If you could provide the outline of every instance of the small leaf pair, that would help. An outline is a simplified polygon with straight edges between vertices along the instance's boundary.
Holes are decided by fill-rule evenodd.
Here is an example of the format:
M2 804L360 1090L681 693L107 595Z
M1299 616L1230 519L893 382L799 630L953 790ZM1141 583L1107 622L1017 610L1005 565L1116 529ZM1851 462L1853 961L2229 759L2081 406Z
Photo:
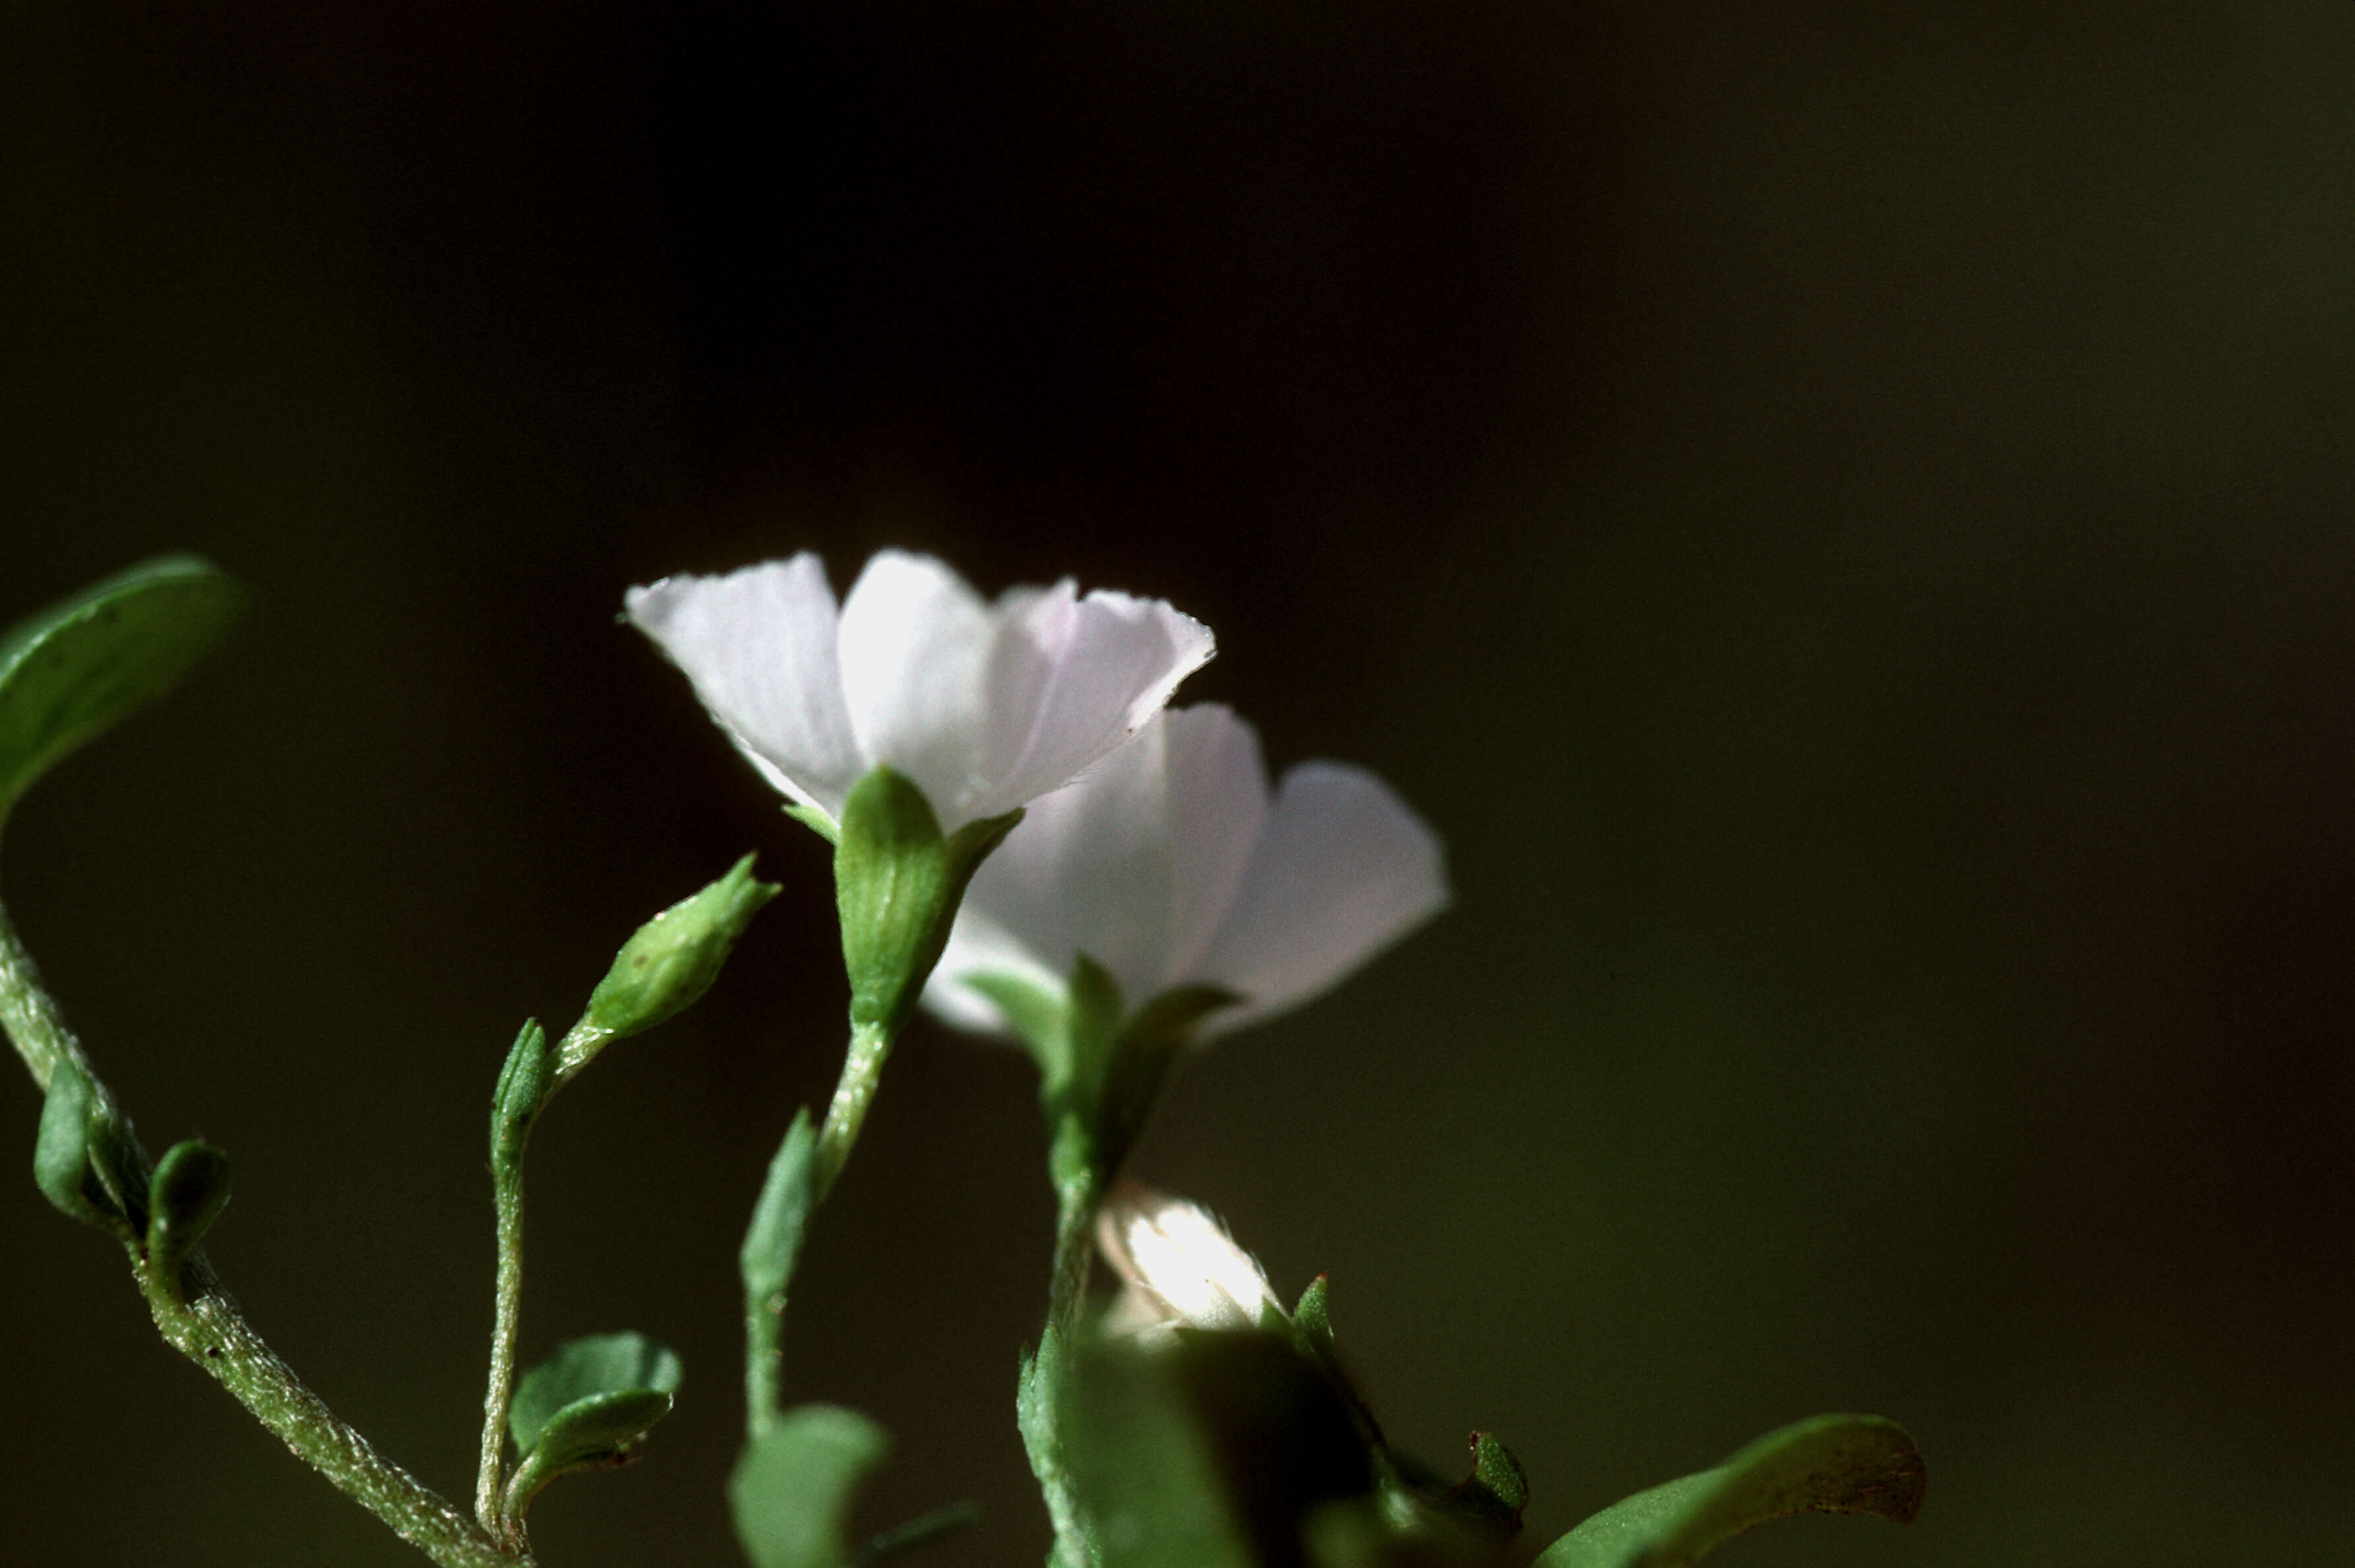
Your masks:
M509 1410L509 1429L520 1456L506 1488L501 1511L509 1520L520 1521L539 1492L558 1476L575 1470L618 1466L631 1459L648 1431L669 1412L683 1372L679 1359L666 1348L639 1333L626 1332L572 1339L522 1379Z

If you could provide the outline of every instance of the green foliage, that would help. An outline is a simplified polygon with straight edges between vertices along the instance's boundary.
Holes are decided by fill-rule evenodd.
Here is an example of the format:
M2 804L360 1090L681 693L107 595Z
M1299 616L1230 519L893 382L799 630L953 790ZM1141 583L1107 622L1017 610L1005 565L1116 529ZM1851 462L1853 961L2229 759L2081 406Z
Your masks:
M795 1271L814 1197L812 1179L815 1137L808 1110L798 1109L795 1117L772 1162L740 1252L740 1267L749 1304L763 1304L784 1291Z
M1796 1423L1754 1441L1717 1467L1640 1492L1586 1520L1538 1557L1536 1568L1683 1568L1732 1537L1768 1520L1803 1511L1870 1514L1908 1524L1920 1513L1925 1484L1925 1467L1910 1436L1893 1422L1870 1415L1830 1414Z
M36 1141L34 1175L40 1190L61 1213L108 1231L128 1243L139 1242L147 1229L148 1178L136 1144L106 1097L77 1067L62 1062L52 1074Z
M813 1403L785 1412L775 1425L744 1449L730 1482L729 1494L739 1540L756 1568L846 1568L851 1558L847 1541L847 1521L856 1488L888 1456L890 1442L882 1429L867 1417L843 1407Z
M76 748L171 689L222 635L244 602L242 588L206 560L176 554L142 562L23 621L0 639L0 818L46 770Z
M150 1220L146 1234L149 1267L153 1276L174 1300L180 1296L180 1273L187 1256L217 1219L230 1199L230 1168L228 1156L217 1147L195 1139L172 1146L157 1163L149 1188Z
M1311 1516L1332 1502L1374 1499L1377 1467L1339 1390L1282 1334L1184 1330L1169 1345L1149 1349L1113 1341L1088 1346L1065 1385L1063 1418L1074 1489L1104 1568L1236 1568L1303 1563L1302 1532Z
M887 766L878 766L858 782L846 799L836 843L836 880L853 1024L897 1034L937 963L965 888L975 869L1022 817L1021 811L973 822L944 837L931 805L916 784Z
M528 1453L554 1434L570 1407L620 1392L658 1392L664 1396L663 1413L681 1380L683 1369L674 1351L638 1332L626 1332L584 1337L569 1341L521 1379L509 1411L510 1430L519 1452Z
M520 1158L535 1118L550 1093L551 1060L544 1030L535 1019L524 1024L504 1064L494 1092L491 1139L494 1170L512 1170Z
M760 881L751 874L755 856L746 855L721 878L656 915L628 940L589 999L583 1020L613 1040L649 1029L692 1004L709 988L752 917L780 891L778 885ZM577 1071L579 1063L568 1063L568 1071Z

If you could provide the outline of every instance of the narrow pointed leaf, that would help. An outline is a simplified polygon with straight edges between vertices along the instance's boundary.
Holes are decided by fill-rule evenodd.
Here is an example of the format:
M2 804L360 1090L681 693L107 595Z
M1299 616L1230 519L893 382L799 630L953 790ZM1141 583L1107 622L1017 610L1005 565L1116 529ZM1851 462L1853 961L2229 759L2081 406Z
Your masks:
M0 816L52 763L172 688L226 631L243 602L243 591L234 581L198 557L175 555L142 562L27 619L0 639Z
M1912 1523L1923 1504L1926 1468L1910 1436L1896 1424L1877 1416L1836 1414L1805 1420L1759 1438L1717 1467L1635 1494L1584 1521L1539 1556L1535 1568L1678 1568L1698 1561L1722 1541L1771 1520L1804 1511L1871 1514L1902 1523Z
M749 1304L759 1304L784 1291L794 1273L814 1196L811 1188L812 1157L816 1141L808 1110L799 1110L770 1168L740 1253L740 1267Z
M739 1540L756 1568L845 1568L851 1560L847 1526L857 1486L889 1455L889 1438L879 1426L858 1413L837 1406L810 1403L785 1412L776 1425L743 1451L730 1482L729 1494Z

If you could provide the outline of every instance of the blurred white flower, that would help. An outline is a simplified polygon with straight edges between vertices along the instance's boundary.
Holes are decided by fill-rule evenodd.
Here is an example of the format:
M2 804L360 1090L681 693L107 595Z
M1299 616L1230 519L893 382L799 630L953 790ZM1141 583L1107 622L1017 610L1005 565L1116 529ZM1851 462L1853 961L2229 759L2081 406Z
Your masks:
M1135 740L1069 788L1044 797L975 874L923 1000L950 1021L975 1030L1007 1031L1009 1020L966 977L998 973L1031 982L1060 997L1082 952L1114 976L1131 1010L1173 987L1195 983L1227 988L1244 999L1209 1015L1202 1033L1219 1034L1311 998L1441 908L1448 898L1441 844L1433 831L1370 772L1332 762L1305 762L1287 771L1272 801L1253 729L1219 704L1157 713Z
M986 603L947 566L933 558L887 549L871 558L838 609L821 560L810 551L719 576L679 575L627 592L625 614L686 673L712 717L773 786L836 822L850 787L879 763L895 768L923 791L946 834L971 821L1005 814L1064 784L1128 739L1214 651L1209 630L1163 602L1098 590L1081 597L1068 578L1050 588L1017 587Z
M1114 1188L1098 1220L1098 1243L1124 1284L1103 1324L1107 1331L1151 1339L1179 1328L1244 1330L1259 1328L1264 1309L1284 1310L1258 1264L1233 1242L1218 1220L1202 1207L1124 1179Z

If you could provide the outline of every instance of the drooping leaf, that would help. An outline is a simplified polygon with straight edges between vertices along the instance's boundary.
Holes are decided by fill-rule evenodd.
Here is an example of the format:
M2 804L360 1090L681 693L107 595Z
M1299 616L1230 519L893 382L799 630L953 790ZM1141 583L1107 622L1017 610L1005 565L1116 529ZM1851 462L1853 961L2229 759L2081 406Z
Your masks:
M743 1451L730 1481L729 1495L739 1541L756 1568L846 1568L851 1559L847 1525L856 1488L889 1455L889 1438L879 1426L858 1413L837 1406L813 1403L785 1411L775 1425Z
M682 1378L681 1361L669 1349L640 1333L626 1332L574 1339L527 1374L517 1386L510 1408L510 1431L519 1453L528 1454L550 1436L558 1417L574 1405L618 1394L659 1393L663 1406L655 1418L666 1412ZM608 1430L621 1417L618 1410L583 1417L577 1426L583 1435ZM634 1412L652 1407L651 1400L619 1408ZM636 1428L641 1434L651 1420Z
M1586 1520L1540 1555L1534 1568L1683 1568L1732 1537L1768 1520L1804 1511L1870 1514L1906 1524L1917 1518L1923 1498L1926 1468L1910 1436L1895 1423L1873 1415L1831 1414L1799 1422L1760 1438L1712 1469L1639 1492Z
M243 589L207 560L175 554L142 562L23 621L0 639L0 818L42 773L76 748L171 689L225 632L244 601Z

